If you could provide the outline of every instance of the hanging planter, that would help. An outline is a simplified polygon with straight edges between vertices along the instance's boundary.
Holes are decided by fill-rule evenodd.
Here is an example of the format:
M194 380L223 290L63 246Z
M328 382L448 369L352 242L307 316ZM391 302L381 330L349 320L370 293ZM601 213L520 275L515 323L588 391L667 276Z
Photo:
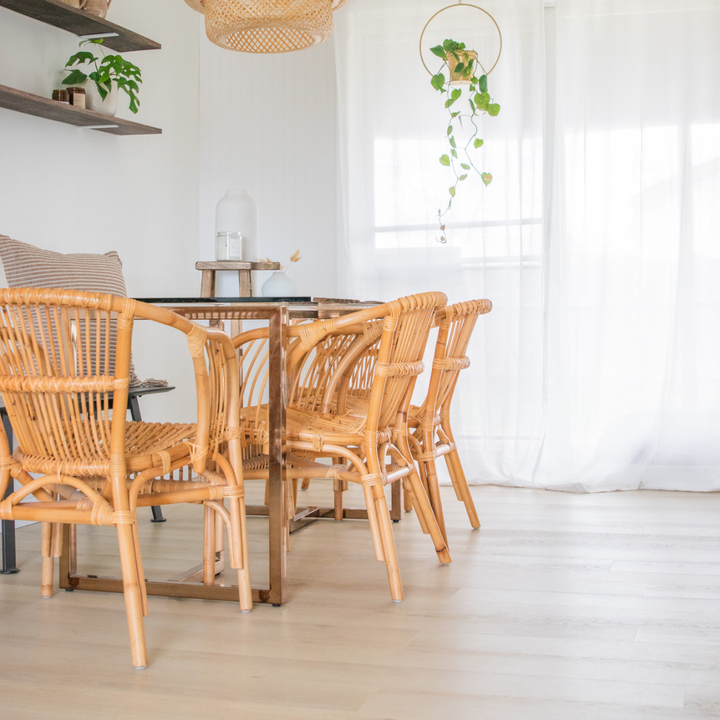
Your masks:
M454 52L446 52L443 47L441 56L446 59L450 76L449 83L456 84L471 83L474 76L475 68L477 64L477 53L473 50L457 50Z
M485 10L473 5L464 5L460 2L456 5L448 6L432 16L421 33L420 44L421 61L432 77L431 86L443 95L443 102L448 114L445 136L448 144L448 151L440 156L439 163L452 171L451 184L448 189L449 198L445 207L438 210L438 220L441 233L438 242L447 243L444 219L451 208L460 183L464 182L473 173L477 174L486 187L494 180L492 174L478 166L480 159L478 152L485 142L479 135L479 120L481 115L498 116L501 106L493 100L488 91L488 75L496 66L502 50L502 36L495 20ZM491 19L498 31L500 39L500 50L494 63L487 72L479 62L477 51L467 48L465 44L448 38L442 44L430 48L431 52L444 62L434 74L427 66L422 56L423 38L428 25L439 13L454 7L469 7L479 10ZM477 76L478 68L483 72Z

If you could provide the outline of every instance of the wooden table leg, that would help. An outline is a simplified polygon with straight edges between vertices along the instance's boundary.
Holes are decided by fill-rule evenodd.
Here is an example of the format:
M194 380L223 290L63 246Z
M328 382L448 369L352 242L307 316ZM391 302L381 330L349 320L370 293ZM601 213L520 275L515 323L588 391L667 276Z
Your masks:
M270 601L273 605L280 605L285 601L286 579L286 531L288 527L285 486L286 480L285 418L287 401L286 382L286 360L283 339L284 331L289 323L288 308L280 308L270 317L269 326L269 426L269 559Z

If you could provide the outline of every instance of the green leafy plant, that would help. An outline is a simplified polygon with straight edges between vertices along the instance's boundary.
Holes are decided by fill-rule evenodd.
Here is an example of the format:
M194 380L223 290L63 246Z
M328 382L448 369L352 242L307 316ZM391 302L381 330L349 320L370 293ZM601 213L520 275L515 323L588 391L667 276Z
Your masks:
M451 208L459 184L467 179L471 171L478 174L486 187L492 182L492 174L480 170L475 163L475 154L484 144L484 140L477 137L479 130L476 120L481 113L496 117L500 111L500 105L494 102L488 92L487 74L476 77L474 73L476 66L482 67L477 61L477 53L467 49L464 43L446 39L443 44L431 48L432 53L443 60L443 64L431 80L432 87L444 95L444 105L449 115L446 136L450 151L439 158L440 164L451 169L454 176L453 184L448 188L449 198L446 209L437 211L441 230L445 232L444 217ZM455 134L458 127L466 132L462 147L458 147ZM467 85L465 91L453 83L463 83ZM447 241L444 233L439 240L443 243ZM446 79L445 70L449 73ZM460 102L466 100L465 105Z
M129 109L134 113L138 112L140 102L137 96L139 85L142 81L140 68L118 55L106 55L102 46L103 38L80 41L80 47L87 44L92 44L100 47L103 57L97 57L91 52L82 50L71 57L66 64L64 71L69 73L62 83L71 86L80 85L89 79L95 83L102 99L106 98L112 87L113 82L130 97ZM94 69L87 74L78 68L68 70L75 65L89 65Z

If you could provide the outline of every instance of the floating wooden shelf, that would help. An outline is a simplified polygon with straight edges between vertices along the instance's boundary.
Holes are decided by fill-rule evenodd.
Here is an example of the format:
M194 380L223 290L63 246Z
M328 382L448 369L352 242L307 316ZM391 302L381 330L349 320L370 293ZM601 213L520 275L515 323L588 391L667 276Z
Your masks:
M88 110L75 107L49 99L5 86L0 85L0 107L35 116L81 127L90 127L113 135L130 135L161 134L162 130L154 127L140 124L136 122L109 116Z
M0 6L82 37L82 36L115 33L116 37L105 37L103 45L118 52L126 52L139 50L160 49L160 44L120 26L106 20L69 6L60 0L0 0Z

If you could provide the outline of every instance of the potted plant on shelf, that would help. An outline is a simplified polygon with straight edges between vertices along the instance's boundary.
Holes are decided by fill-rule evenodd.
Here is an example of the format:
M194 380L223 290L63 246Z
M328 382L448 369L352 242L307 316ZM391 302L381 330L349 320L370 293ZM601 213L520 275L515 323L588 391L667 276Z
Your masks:
M466 180L471 171L478 174L486 187L492 180L492 174L481 170L476 166L474 158L476 151L483 146L484 140L477 137L479 130L476 119L482 113L497 117L501 105L494 103L488 91L487 74L475 77L475 70L478 64L476 51L467 49L464 43L446 39L443 44L431 48L431 52L443 60L443 64L431 80L432 87L444 95L444 105L448 112L449 118L446 136L450 151L439 158L439 162L453 171L454 180L448 190L449 198L446 208L438 210L438 218L442 234L439 242L447 243L443 218L451 208L459 183ZM462 131L462 145L458 148L457 131ZM464 98L467 102L463 109L460 102ZM447 69L449 78L443 73ZM465 85L465 96L461 85Z
M102 38L80 41L80 47L89 44L100 46L102 58L97 57L88 50L81 51L70 57L63 71L69 73L62 83L69 86L85 85L88 109L108 115L114 116L117 110L117 92L121 89L130 97L129 108L134 114L138 112L140 102L137 96L139 85L142 81L140 68L118 55L106 55L102 47ZM76 65L84 66L90 72L84 72L79 68L69 69Z

